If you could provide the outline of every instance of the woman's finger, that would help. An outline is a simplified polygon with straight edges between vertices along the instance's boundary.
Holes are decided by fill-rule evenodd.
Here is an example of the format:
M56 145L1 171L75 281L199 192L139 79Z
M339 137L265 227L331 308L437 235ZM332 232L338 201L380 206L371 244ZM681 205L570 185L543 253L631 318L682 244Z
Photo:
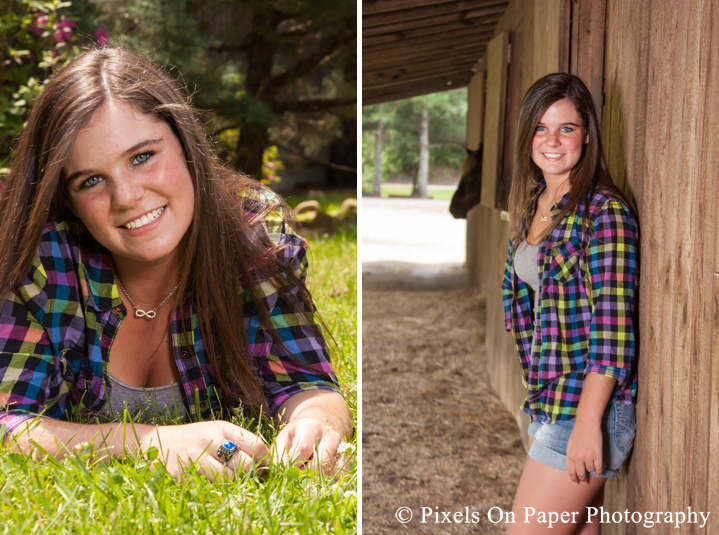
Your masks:
M316 461L316 465L317 469L328 475L335 475L338 467L338 463L339 459L338 452L339 445L341 444L342 440L338 433L334 432L328 432L322 439L319 444L317 449L318 453Z
M572 482L576 484L580 483L578 479L574 461L569 459L567 461L567 471Z

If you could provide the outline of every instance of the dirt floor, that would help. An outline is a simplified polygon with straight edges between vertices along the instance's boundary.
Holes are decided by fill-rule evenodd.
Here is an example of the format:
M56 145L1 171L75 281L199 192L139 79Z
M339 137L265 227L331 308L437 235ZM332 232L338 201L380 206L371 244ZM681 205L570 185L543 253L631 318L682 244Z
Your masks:
M363 266L362 435L363 485L362 516L363 534L417 533L473 533L486 534L505 533L504 524L488 521L488 511L496 507L509 512L525 458L516 423L487 384L484 366L484 299L465 286L466 280L455 275L424 277L397 264ZM414 516L408 523L400 523L397 518L407 519L410 512L399 508L409 508Z

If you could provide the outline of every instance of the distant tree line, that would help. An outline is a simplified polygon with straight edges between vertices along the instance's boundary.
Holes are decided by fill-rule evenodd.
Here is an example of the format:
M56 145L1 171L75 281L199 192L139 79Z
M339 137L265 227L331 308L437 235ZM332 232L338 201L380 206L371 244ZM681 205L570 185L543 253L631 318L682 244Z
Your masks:
M362 164L363 192L379 195L379 184L400 174L410 174L414 179L413 195L426 196L426 186L431 169L450 166L458 169L465 157L464 146L466 131L467 101L466 89L459 89L376 105L362 107Z

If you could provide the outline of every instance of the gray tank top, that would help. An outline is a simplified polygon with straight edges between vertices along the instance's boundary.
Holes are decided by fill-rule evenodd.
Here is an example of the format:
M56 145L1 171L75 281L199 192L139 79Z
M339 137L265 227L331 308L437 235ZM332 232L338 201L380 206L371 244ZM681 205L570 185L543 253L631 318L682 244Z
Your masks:
M131 416L136 417L134 421L139 422L148 421L159 416L186 417L186 412L179 382L164 386L151 388L140 388L127 385L108 373L108 377L111 385L108 396L107 402L99 414L107 419L122 414L126 406Z
M538 255L540 244L532 245L523 240L518 246L513 258L514 262L514 273L533 290L534 298L535 326L539 321L540 312L539 309L539 293L540 285L538 263Z

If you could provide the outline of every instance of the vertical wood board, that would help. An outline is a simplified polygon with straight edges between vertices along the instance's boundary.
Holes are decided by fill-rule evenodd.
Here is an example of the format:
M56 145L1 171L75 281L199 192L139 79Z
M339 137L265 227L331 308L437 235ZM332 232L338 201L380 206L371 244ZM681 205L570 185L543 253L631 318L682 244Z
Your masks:
M468 89L468 115L466 139L466 145L469 150L477 151L482 141L484 120L484 105L485 89L484 91L485 73L483 68L473 76Z
M496 199L497 183L500 179L503 150L505 109L507 78L507 60L509 35L505 32L494 37L488 46L487 57L487 65L485 117L483 141L484 146L483 151L482 184L481 204L489 208L495 208Z
M560 30L561 0L535 0L534 15L533 56L534 81L546 75L560 70L560 62L559 49L561 32Z

